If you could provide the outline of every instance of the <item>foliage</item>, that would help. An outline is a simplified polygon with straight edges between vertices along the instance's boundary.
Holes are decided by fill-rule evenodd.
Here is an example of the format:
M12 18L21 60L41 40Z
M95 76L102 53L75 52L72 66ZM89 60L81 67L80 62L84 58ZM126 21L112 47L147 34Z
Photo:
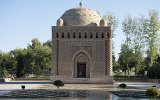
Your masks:
M131 50L132 50L132 52L126 52L125 53L126 56L130 53L131 57L132 55L134 59L131 60L132 61L132 64L134 64L134 67L136 71L135 73L138 75L140 75L144 74L144 70L145 71L155 63L156 62L154 62L158 54L158 50L160 49L160 43L159 39L158 32L160 29L160 21L158 18L158 12L152 10L148 12L148 17L146 17L146 18L142 16L138 18L134 17L136 18L130 17L132 16L125 17L124 21L122 23L122 28L125 35L126 40L125 40L124 44L128 46L127 48ZM128 62L130 61L130 60L129 58L128 61L127 60L123 62ZM147 55L147 57L145 58L143 57ZM132 53L134 54L134 56L131 54ZM121 59L125 60L122 58L121 58ZM122 50L124 49L120 49ZM124 51L120 51L122 52Z
M159 57L158 57L153 65L149 68L148 69L147 77L149 78L156 79L160 79L160 73L159 75L160 71L160 66Z
M128 45L124 44L123 44L121 48L121 53L120 51L119 56L118 63L120 67L119 67L124 73L125 71L125 75L127 70L128 72L128 74L129 76L132 69L136 69L136 66L138 66L138 64L140 60L141 59L137 59L141 57L142 56L137 54L131 49L130 49Z
M128 86L124 83L120 83L122 84L119 84L119 88L123 88L123 89L127 87Z
M25 60L24 62L25 52L26 54L25 50L21 49L16 49L10 52L13 54L17 61L16 74L17 77L23 77L25 74L25 63L24 65Z
M144 36L142 32L142 30L141 19L139 18L132 18L131 16L127 16L129 17L126 17L122 23L123 29L123 33L124 31L125 37L126 39L124 44L127 45L130 50L132 50L132 54L130 54L133 57L129 57L133 59L129 60L133 62L130 62L133 64L131 65L135 65L133 66L131 66L135 68L135 74L139 75L137 74L141 73L139 72L142 68L141 62L143 61L143 54L144 50L143 50L145 45L144 40ZM129 54L127 54L125 55L130 55ZM128 51L127 53L129 53Z
M156 97L160 95L160 90L158 88L154 87L150 88L146 90L146 95L155 99Z
M112 61L113 71L116 72L119 70L120 70L120 68L118 64L114 55L112 55Z
M58 80L54 81L53 85L54 85L58 88L64 86L64 84L61 80Z
M48 42L43 43L43 46L45 46L45 45L51 48L52 48L52 41L50 40L46 41Z
M3 76L2 75L2 65L1 67L2 59L2 52L0 50L0 80Z
M47 45L42 45L39 41L38 39L33 39L32 42L32 44L28 46L27 51L27 56L26 58L28 63L26 64L31 67L27 69L32 69L32 73L33 71L37 76L38 78L42 73L43 69L48 68L52 67L51 66L51 48L47 46L49 45L45 44Z
M41 74L42 76L42 69L40 67L36 67L35 70L36 77L39 78L40 76Z
M159 39L158 33L160 30L160 21L158 17L159 17L158 14L159 13L153 10L151 10L148 15L149 15L149 18L147 19L145 19L145 26L144 24L145 29L146 37L145 36L148 45L147 56L150 57L151 61L151 65L153 64L156 57L158 53L159 45L160 44Z
M6 68L4 67L2 72L3 78L8 78L9 76L9 74Z
M3 56L1 58L2 62L0 63L3 68L5 67L7 70L12 70L16 69L16 65L17 63L15 58L10 55L12 54L8 53L2 53Z
M43 69L47 69L48 67L48 70L51 66L51 47L50 47L46 44L42 45L41 42L40 43L38 39L33 39L32 42L31 46L30 44L26 49L18 49L12 50L9 54L13 57L9 57L13 59L13 60L10 59L8 60L13 62L12 66L16 66L15 67L11 67L14 71L16 68L16 73L17 77L24 77L26 73L27 74L35 74L38 78L41 74L42 76ZM9 63L7 62L6 64L3 60L4 65L7 65L5 66L8 70L9 69L8 66Z
M111 27L112 33L114 33L114 32L118 26L118 18L117 17L112 14L114 13L108 12L107 14L102 17L107 21L107 25ZM113 36L114 36L114 35L113 34Z
M24 90L25 89L25 85L21 85L22 90Z
M14 70L16 68L16 64L15 59L11 57L9 53L2 53L1 51L0 56L0 72L1 70L0 74L0 78L7 78L9 75L8 71L10 70Z

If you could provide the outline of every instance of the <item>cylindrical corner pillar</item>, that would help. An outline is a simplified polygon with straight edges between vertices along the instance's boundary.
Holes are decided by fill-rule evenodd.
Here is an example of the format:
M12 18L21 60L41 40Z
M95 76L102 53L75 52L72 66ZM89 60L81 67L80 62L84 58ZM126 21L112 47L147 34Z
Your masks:
M112 67L112 36L111 29L107 34L108 38L107 36L107 74L108 76L112 76L112 70L113 72Z

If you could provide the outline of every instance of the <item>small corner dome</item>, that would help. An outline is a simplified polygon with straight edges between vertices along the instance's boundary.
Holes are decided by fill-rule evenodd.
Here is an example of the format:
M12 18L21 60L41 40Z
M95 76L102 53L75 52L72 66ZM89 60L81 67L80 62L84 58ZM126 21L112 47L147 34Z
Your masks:
M101 19L99 25L99 26L103 27L107 26L107 23L105 19Z
M61 17L61 20L62 18L64 22L64 26L99 26L99 21L100 23L101 18L99 14L97 14L97 12L91 9L80 7L76 7L78 8L73 8L66 11Z
M63 26L63 19L59 18L57 21L57 26Z

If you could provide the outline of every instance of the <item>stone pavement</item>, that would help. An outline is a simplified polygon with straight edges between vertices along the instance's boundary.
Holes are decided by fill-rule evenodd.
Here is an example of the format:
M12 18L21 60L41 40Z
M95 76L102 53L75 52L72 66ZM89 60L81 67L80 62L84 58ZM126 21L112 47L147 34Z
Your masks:
M60 89L75 90L92 90L89 93L89 97L77 99L77 97L75 98L72 97L67 99L68 98L63 99L65 98L59 99L60 100L106 100L107 97L107 100L136 100L133 98L119 98L119 97L114 95L109 92L106 91L108 91L121 90L118 87L119 84L122 83L126 83L129 88L125 89L127 90L136 91L145 90L149 87L155 86L160 87L160 85L158 84L153 83L137 82L118 82L113 85L111 84L65 84L65 86L64 87L60 87ZM21 90L21 85L25 85L26 87L26 89L51 89L53 90L58 89L53 85L48 82L50 81L15 81L17 82L14 81L10 82L5 82L7 83L0 82L0 95L3 95L13 90ZM58 99L46 99L49 100L56 100ZM8 100L6 99L5 99L3 100ZM36 99L34 100L39 100L37 99ZM86 93L85 91L84 93ZM14 100L16 100L15 98ZM74 95L74 92L73 93Z
M65 86L63 87L59 87L62 89L80 90L96 90L111 91L117 89L119 84L121 83L125 83L128 85L126 86L132 87L129 89L134 89L145 90L149 87L153 86L154 85L158 87L159 88L160 88L160 84L153 83L137 82L118 82L113 85L111 84L65 84ZM49 81L14 81L5 83L0 82L0 91L5 90L14 90L21 89L21 85L25 85L26 89L57 89L52 83L51 85Z
M57 89L57 87L56 87L52 84L49 83L49 81L41 82L43 81L15 81L17 82L13 81L15 82L10 82L2 83L1 81L0 86L0 90L14 90L21 89L21 85L25 85L25 88L28 89ZM79 90L112 90L113 87L114 89L114 85L110 84L65 84L65 86L64 87L60 87L60 89L64 89Z

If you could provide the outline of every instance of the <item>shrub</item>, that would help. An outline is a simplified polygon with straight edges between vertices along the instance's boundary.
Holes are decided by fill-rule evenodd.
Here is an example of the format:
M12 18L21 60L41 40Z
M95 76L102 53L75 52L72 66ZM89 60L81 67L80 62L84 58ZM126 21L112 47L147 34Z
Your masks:
M159 90L157 87L153 87L146 90L146 95L155 99L156 97L160 95L160 91Z
M21 85L22 90L24 90L25 89L25 85Z
M123 88L123 89L127 87L128 86L124 83L120 83L122 84L119 84L119 88Z
M53 85L54 85L58 88L64 86L64 84L61 80L58 80L54 81Z
M160 73L159 75L160 71L160 64L153 64L153 66L152 66L148 69L147 76L148 78L155 79L159 79L160 77Z

